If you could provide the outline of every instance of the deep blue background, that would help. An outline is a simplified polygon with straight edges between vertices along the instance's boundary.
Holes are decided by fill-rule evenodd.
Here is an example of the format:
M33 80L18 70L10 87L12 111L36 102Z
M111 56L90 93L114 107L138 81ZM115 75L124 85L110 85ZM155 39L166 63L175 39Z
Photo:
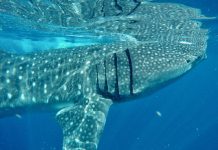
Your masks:
M210 37L208 41L208 48L207 50L208 58L179 80L149 96L139 100L121 104L113 105L110 110L104 132L98 150L165 150L218 150L218 20L205 21L204 27L210 28ZM24 116L20 119L16 117L12 117L0 119L0 150L60 150L62 145L62 135L61 130L55 121L53 114L30 114ZM218 1L203 0L181 1L183 0L165 1L161 0L161 2L176 2L186 4L190 6L200 8L207 16L218 16ZM157 111L161 112L162 116L157 116Z

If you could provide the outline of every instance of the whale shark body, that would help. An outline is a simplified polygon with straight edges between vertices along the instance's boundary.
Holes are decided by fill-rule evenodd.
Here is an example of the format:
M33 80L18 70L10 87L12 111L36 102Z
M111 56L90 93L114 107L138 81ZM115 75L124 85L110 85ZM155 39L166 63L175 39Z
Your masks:
M207 18L197 9L178 4L166 3L155 3L146 1L132 0L85 0L80 2L74 1L59 2L58 0L53 2L45 1L31 1L25 2L16 0L1 2L0 7L1 12L8 15L16 15L23 19L30 20L38 24L31 27L45 30L40 24L48 23L64 27L78 27L82 30L93 31L99 34L118 35L124 39L111 42L81 45L72 47L54 49L45 51L41 50L27 53L19 53L9 52L5 49L0 50L0 116L3 117L9 115L17 114L34 110L50 109L57 111L56 118L63 130L63 150L96 150L102 132L105 124L108 111L110 107L113 103L118 103L135 99L139 96L143 96L161 86L179 77L188 71L199 62L205 58L205 52L207 44L207 38L208 31L201 28L201 23L197 20ZM27 11L32 13L24 13Z

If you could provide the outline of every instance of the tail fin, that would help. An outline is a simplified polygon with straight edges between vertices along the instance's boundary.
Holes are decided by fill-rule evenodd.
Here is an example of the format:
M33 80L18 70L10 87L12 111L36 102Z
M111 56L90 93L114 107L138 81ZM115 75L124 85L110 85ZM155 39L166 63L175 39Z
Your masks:
M99 141L100 136L103 130L106 120L107 113L112 102L109 100L98 97L94 97L89 99L87 104L75 105L71 107L65 108L58 112L56 116L58 121L61 126L63 130L63 149L66 150L70 149L73 150L83 149L86 150L97 150L97 146ZM85 101L87 102L87 98Z

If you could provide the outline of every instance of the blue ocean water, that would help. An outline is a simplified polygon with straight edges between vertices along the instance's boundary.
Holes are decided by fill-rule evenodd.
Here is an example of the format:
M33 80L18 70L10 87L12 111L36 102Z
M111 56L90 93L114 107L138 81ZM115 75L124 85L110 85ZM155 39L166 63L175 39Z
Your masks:
M109 113L104 131L99 146L99 150L165 150L163 149L172 150L218 150L218 95L218 58L218 20L204 20L204 27L209 29L210 33L209 36L207 52L207 59L200 64L179 80L147 97L138 100L120 104L113 105ZM33 113L20 116L11 117L0 119L0 150L60 150L62 146L62 135L61 130L55 121L53 113ZM218 0L213 0L209 1L205 0L193 1L175 0L167 1L160 0L157 2L168 2L181 3L193 7L200 8L205 15L218 17Z

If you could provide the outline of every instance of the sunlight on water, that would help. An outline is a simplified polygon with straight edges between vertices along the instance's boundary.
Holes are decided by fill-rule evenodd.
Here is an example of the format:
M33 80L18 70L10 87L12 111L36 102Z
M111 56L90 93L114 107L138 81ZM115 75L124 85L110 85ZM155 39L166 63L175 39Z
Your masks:
M126 35L118 34L104 33L96 31L89 31L83 28L67 28L59 26L50 25L46 25L34 23L21 18L3 14L0 13L0 49L9 51L17 53L27 53L37 51L49 50L53 49L70 48L80 46L85 46L98 44L111 43L122 41L131 40L131 38Z

